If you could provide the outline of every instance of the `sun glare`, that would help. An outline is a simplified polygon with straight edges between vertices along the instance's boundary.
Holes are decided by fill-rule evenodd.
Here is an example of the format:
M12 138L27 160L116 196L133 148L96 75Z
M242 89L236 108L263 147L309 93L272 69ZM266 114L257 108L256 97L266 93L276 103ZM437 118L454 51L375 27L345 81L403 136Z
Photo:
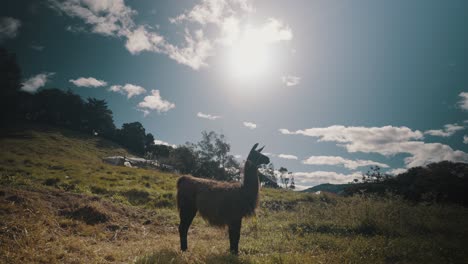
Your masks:
M262 34L255 34L259 31L252 29L247 29L239 40L232 44L230 51L230 63L231 69L235 77L244 79L257 77L267 72L270 61L269 62L270 57L268 53L268 46L266 41L262 36Z

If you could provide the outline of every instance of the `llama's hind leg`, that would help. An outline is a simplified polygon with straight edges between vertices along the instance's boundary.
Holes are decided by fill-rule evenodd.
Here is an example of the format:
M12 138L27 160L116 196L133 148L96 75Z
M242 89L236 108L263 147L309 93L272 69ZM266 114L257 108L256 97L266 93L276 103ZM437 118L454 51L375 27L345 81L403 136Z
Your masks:
M195 216L197 211L195 206L185 206L180 208L179 216L180 216L179 232L180 238L180 243L181 249L182 251L186 251L188 247L187 240L187 236L189 228Z
M230 248L230 252L233 254L237 255L238 253L238 246L240 237L241 223L242 219L240 219L231 222L228 227L229 229Z

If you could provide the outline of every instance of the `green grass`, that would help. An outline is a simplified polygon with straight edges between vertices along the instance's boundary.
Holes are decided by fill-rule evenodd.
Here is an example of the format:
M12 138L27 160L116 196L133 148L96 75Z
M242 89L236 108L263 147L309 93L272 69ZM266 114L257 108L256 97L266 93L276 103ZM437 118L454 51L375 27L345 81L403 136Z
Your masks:
M41 131L29 130L22 132L11 132L5 137L0 139L0 144L3 150L0 154L0 183L5 185L28 186L45 186L57 188L76 193L81 193L105 197L125 204L140 205L151 208L166 206L174 206L175 175L147 170L113 166L102 162L103 157L114 155L129 155L127 151L109 141L94 137L87 137L82 134L65 130L49 129L42 129Z
M315 195L282 190L262 189L257 216L243 220L239 257L230 255L226 229L209 227L200 217L196 217L189 233L189 252L180 252L177 228L178 218L175 206L175 183L178 175L150 170L112 166L102 162L102 157L129 154L123 149L105 140L64 130L44 127L25 127L4 134L0 139L0 262L5 263L231 263L468 263L466 248L468 241L468 209L460 206L436 204L411 204L398 197L341 197L329 194Z

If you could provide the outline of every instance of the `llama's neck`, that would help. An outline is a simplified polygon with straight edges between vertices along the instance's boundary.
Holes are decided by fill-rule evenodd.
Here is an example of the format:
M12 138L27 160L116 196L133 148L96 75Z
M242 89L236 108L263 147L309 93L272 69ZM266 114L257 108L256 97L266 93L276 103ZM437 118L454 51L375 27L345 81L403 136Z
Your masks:
M255 204L257 199L259 187L259 179L257 173L257 168L254 164L249 161L246 161L244 168L244 179L242 187L244 191L248 198L255 200Z

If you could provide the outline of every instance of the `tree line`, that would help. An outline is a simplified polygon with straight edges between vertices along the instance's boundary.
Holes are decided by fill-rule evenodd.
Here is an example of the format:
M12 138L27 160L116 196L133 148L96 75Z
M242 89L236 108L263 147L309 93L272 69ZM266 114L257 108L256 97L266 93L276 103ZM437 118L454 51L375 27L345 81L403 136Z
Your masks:
M389 194L393 194L398 195L408 200L416 202L423 202L434 203L432 202L453 203L468 206L468 196L467 192L468 186L468 164L464 163L457 163L449 161L440 161L442 162L432 163L425 166L411 168L407 171L396 176L391 176L381 172L380 168L377 166L372 167L367 173L363 174L361 181L356 180L354 184L347 186L344 190L344 195L365 194L369 194L383 196Z

